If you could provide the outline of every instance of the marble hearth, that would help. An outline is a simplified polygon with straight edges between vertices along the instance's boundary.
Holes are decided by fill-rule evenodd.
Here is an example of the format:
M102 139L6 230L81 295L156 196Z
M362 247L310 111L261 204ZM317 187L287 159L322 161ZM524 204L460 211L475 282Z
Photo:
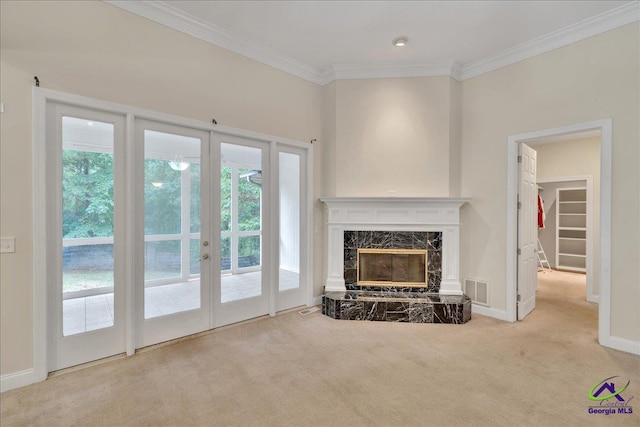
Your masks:
M471 318L471 299L465 295L441 295L437 293L425 292L421 293L413 292L399 292L348 291L344 292L330 292L323 295L322 308L322 313L334 319L347 320L389 321L396 322L462 324L468 322Z
M462 294L458 271L459 243L459 207L469 199L439 198L323 198L323 202L327 205L328 227L327 279L322 307L323 314L336 319L360 320L397 321L420 323L466 323L471 317L471 300ZM377 281L363 276L358 265L359 255L363 253L380 253L385 260L378 262L383 269L388 268L393 271L376 273ZM404 254L422 254L425 263L412 266L414 272L408 274L403 268L416 261L403 259ZM421 269L418 283L407 277L414 276L417 269Z

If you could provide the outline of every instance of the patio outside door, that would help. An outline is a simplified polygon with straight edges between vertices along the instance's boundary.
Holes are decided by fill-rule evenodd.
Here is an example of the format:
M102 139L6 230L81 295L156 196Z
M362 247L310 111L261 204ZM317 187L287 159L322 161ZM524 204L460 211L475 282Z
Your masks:
M214 219L214 223L219 220L220 226L219 255L216 260L220 274L216 276L214 288L214 312L215 326L220 326L264 315L269 312L269 276L272 259L264 250L270 240L269 227L269 213L270 205L269 186L270 180L268 143L232 136L216 135L216 145L219 149L219 203L214 202L220 216Z
M275 310L280 311L299 306L304 305L306 301L307 243L305 230L307 229L306 176L306 151L292 147L284 147L280 146L277 153L278 171L278 204L279 220L278 225L279 235L274 252L278 252L277 289L275 293Z
M34 346L34 359L39 375L118 354L132 355L136 349L305 304L309 296L309 175L306 168L312 163L310 147L240 130L209 127L193 121L43 90L35 89L38 126L34 138L34 225L34 254L38 262L34 271L34 323L38 338Z
M135 182L137 231L135 237L136 267L135 293L137 302L135 315L137 320L136 349L210 329L211 322L211 252L209 204L209 170L210 136L209 132L144 120L136 120L136 152L137 165Z
M124 282L122 274L124 263L124 146L125 120L124 116L60 104L51 104L47 107L46 190L47 234L40 239L46 239L47 250L46 269L48 346L47 357L47 372L53 371L125 352L124 305Z

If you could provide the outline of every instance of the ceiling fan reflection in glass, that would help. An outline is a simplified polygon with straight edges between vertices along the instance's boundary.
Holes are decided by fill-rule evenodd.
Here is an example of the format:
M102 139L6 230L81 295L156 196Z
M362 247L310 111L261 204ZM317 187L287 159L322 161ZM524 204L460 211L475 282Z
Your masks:
M176 155L173 160L168 162L168 163L171 168L172 169L176 171L184 171L191 165L180 155Z

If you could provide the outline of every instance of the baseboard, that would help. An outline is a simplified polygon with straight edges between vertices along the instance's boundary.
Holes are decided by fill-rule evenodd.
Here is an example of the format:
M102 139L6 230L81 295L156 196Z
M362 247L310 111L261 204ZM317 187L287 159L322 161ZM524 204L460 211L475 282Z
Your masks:
M312 300L313 306L320 305L322 304L322 296L315 296L317 297L313 297Z
M472 304L472 314L477 314L494 318L505 321L508 321L507 312L502 310L500 310L493 308L475 304Z
M627 339L619 337L610 336L607 343L600 343L605 347L637 355L640 355L640 342Z
M3 392L32 384L36 382L36 377L34 368L21 371L17 372L0 376L0 392Z
M589 295L591 296L587 296L587 301L593 303L599 304L599 295Z

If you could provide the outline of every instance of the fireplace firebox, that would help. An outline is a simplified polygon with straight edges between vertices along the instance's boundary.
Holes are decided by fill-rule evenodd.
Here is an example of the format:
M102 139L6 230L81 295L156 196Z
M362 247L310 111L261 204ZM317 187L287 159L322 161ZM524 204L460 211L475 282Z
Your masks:
M427 251L419 249L376 249L358 248L357 253L357 284L361 286L395 286L418 287L427 287Z

